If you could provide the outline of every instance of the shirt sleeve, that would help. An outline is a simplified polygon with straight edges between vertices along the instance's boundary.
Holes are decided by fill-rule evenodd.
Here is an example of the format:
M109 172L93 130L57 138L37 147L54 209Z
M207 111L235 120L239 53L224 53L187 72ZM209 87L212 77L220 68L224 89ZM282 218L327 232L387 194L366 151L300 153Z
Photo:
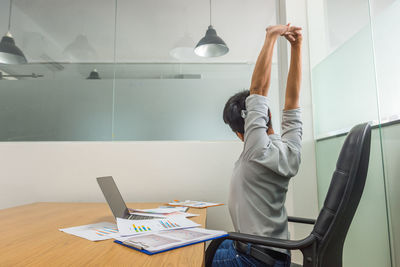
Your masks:
M302 131L302 123L300 117L300 108L296 109L283 111L282 120L282 136L274 134L269 136L267 134L268 129L267 124L269 120L268 113L268 98L263 96L254 94L249 96L246 100L247 117L245 118L244 151L243 157L256 164L267 168L284 177L292 177L297 174L300 163L300 159Z
M283 111L282 120L282 133L281 137L283 142L285 143L293 149L298 151L299 152L301 151L302 129L301 113L300 108L296 108L298 109L286 110Z
M271 141L267 133L268 128L267 124L269 121L268 113L269 105L269 100L267 97L255 94L252 94L246 98L246 106L247 114L245 120L244 131L244 150L245 154L253 154L254 150L258 148L267 147L270 145Z

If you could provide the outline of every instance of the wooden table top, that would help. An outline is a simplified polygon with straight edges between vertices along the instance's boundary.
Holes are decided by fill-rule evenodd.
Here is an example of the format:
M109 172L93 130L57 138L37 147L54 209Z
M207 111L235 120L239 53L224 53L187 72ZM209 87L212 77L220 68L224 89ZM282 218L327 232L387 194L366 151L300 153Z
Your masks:
M115 243L112 239L94 242L61 232L59 229L106 221L115 222L107 203L36 203L0 210L0 266L158 266L204 266L204 243L197 244L150 256ZM201 215L190 219L205 227L206 217L206 209L189 209L188 212ZM156 208L164 203L129 203L128 208Z

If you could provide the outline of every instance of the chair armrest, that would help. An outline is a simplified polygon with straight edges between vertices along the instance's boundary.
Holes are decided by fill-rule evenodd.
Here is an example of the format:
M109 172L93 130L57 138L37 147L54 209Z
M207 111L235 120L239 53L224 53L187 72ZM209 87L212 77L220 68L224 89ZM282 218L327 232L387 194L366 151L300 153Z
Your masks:
M305 248L312 247L316 240L316 237L311 234L304 239L296 241L279 239L274 238L264 237L234 232L230 232L228 236L213 240L206 250L205 259L205 266L208 267L212 266L212 262L216 251L221 243L225 240L228 239L262 245L273 247L288 249L292 250Z
M243 242L273 247L287 249L292 250L301 249L309 246L316 240L315 236L311 235L301 240L289 240L265 237L253 235L234 232L230 232L226 239L229 239Z
M288 216L288 221L291 222L297 223L308 224L314 225L316 221L315 219L304 218L298 217Z

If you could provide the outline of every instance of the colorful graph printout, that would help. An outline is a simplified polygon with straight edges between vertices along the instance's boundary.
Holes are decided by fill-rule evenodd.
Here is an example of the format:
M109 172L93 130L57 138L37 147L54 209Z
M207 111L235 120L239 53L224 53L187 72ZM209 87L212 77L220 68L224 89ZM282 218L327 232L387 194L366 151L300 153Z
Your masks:
M179 229L195 227L200 226L200 225L186 218L181 216L171 217L167 219L162 219L140 220L132 220L117 218L117 223L120 236L126 236L139 234L152 232L156 232L166 230Z
M180 225L176 223L174 223L169 220L159 220L159 222L164 229L171 229L175 228L180 227Z
M118 233L118 231L117 227L108 227L104 226L102 227L93 227L93 229L97 235L102 236L107 236L114 233Z
M134 224L132 224L133 228L134 229L136 233L142 232L146 232L151 231L151 228L149 227L147 227L143 225L142 226L138 226Z

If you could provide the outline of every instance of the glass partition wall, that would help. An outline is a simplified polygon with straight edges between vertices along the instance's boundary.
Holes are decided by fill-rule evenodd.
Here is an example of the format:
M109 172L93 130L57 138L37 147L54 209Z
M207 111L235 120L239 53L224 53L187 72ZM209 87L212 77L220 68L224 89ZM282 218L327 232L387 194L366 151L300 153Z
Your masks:
M391 33L389 29L394 27L394 25L400 25L400 1L388 0L384 1L370 0L372 37L374 48L375 63L377 84L377 95L379 111L381 145L383 168L383 175L385 179L386 198L388 214L388 226L390 230L390 240L393 266L400 266L400 181L399 183L400 167L399 163L400 155L400 77L399 73L400 67L400 51L398 47L400 36L396 34Z
M400 68L400 55L398 47L399 36L391 31L400 23L400 2L389 0L385 1L359 0L355 1L333 0L308 0L308 15L310 35L310 48L315 131L319 206L322 207L341 146L349 129L354 125L370 121L373 125L370 164L364 193L345 242L344 259L344 266L361 266L366 267L383 266L400 266L399 250L400 246L399 183L397 179L400 173L397 163L399 158L400 145L399 124L400 105L398 105L400 80L397 72Z
M236 140L237 138L222 121L223 107L229 96L249 87L254 64L265 35L265 25L275 24L275 0L258 0L251 3L223 0L211 1L211 11L209 1L185 1L169 0L165 1L97 0L82 1L74 0L44 0L38 1L14 0L0 2L0 33L7 33L10 1L12 5L10 30L18 47L22 50L27 59L28 64L0 64L0 125L0 141L103 141L112 140L121 141L136 140L140 141L161 140ZM210 22L210 13L214 28L230 49L228 54L220 57L208 58L199 57L193 51L198 41L203 37ZM275 124L279 122L279 99L276 55L274 59L271 96Z

